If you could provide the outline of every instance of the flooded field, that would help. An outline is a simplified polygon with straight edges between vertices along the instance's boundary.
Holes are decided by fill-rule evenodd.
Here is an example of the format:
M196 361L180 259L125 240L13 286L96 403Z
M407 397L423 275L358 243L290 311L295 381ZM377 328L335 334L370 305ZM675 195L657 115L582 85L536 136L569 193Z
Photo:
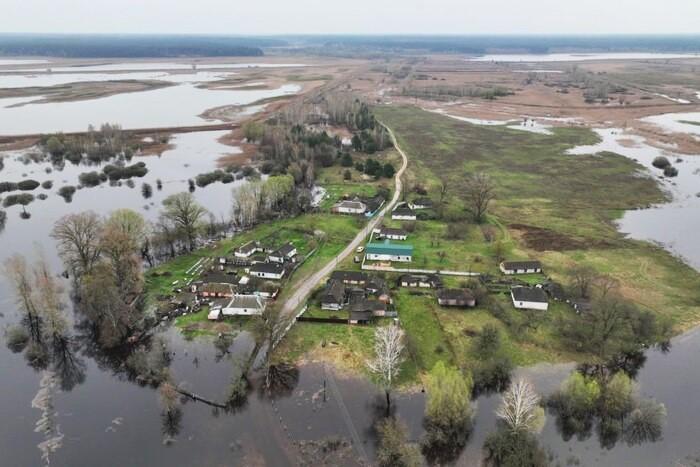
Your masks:
M672 202L647 209L627 211L619 221L620 230L633 238L650 241L663 245L695 268L700 270L700 244L695 240L700 224L700 160L697 156L676 156L672 151L660 149L646 144L642 137L626 134L621 129L601 129L596 131L602 140L599 144L574 148L569 153L574 154L588 154L608 151L617 153L637 161L648 169L648 176L658 176L663 187L671 193ZM652 165L653 160L660 156L666 157L680 171L676 177L661 179L662 171Z
M551 53L547 54L489 54L467 58L468 61L497 62L561 62L580 61L603 60L645 60L699 57L698 54L649 53L648 53Z
M54 66L46 65L42 67L24 68L3 68L2 71L29 72L41 71L50 68L51 72L93 72L116 71L159 70L190 70L195 68L200 69L225 69L248 68L284 68L303 67L308 65L297 63L222 63L198 62L194 61L187 63L159 62L133 62L100 64L101 63L86 62L69 66ZM0 65L27 65L37 63L45 63L48 61L36 61L8 60L6 64L0 61Z
M0 130L0 135L16 135L58 132L85 131L88 125L105 122L119 124L125 129L199 125L207 122L198 115L210 108L227 105L245 106L260 100L294 94L300 90L300 86L293 84L286 84L271 90L238 89L234 90L216 90L202 89L191 83L183 83L179 85L147 91L114 95L98 99L70 102L61 102L46 104L31 104L35 97L28 97L0 99L0 121L4 122Z

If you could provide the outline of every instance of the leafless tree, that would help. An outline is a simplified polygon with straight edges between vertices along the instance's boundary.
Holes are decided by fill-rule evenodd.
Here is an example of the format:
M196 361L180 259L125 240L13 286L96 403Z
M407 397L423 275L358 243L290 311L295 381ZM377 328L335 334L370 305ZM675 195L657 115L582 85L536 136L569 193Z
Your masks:
M169 219L182 230L187 240L190 251L194 250L197 236L197 232L202 218L208 211L198 204L191 193L186 192L182 192L170 196L163 201L165 208L163 215Z
M391 405L390 396L390 392L394 381L400 370L400 366L404 358L402 354L404 349L404 331L395 325L390 325L377 328L375 332L374 344L375 350L375 356L373 360L367 361L367 365L370 370L377 375L385 391L387 406L388 411Z
M270 304L265 309L257 320L255 328L255 333L258 346L268 346L265 355L266 387L270 387L270 369L273 352L284 336L290 322L288 317L282 312L282 308L278 305L274 304Z
M578 265L570 270L570 285L575 296L586 299L590 297L592 287L597 275L596 271L591 267L583 265Z
M466 185L466 193L467 199L474 221L479 223L482 222L491 202L495 197L495 188L493 183L488 175L484 173L477 173L468 177Z
M67 267L76 279L89 272L98 260L100 255L100 244L99 239L102 228L102 223L98 215L91 211L66 215L56 222L52 231L51 235L58 243L59 254Z
M109 218L105 221L100 240L102 252L112 267L116 281L124 297L134 293L139 293L142 286L143 280L139 255L142 246L146 238L146 223L141 215L129 209L120 209L112 213Z
M540 399L529 382L521 379L510 386L503 396L501 404L496 413L497 417L503 421L513 431L534 431L537 427L538 422L542 419L539 404Z

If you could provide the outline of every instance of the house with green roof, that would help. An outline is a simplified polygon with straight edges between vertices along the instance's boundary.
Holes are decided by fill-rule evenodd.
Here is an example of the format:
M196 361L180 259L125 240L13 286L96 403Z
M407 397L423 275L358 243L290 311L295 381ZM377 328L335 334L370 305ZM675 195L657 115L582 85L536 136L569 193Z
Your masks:
M391 243L388 239L383 242L372 242L367 244L366 249L366 260L376 261L412 262L413 246L406 244L397 244Z

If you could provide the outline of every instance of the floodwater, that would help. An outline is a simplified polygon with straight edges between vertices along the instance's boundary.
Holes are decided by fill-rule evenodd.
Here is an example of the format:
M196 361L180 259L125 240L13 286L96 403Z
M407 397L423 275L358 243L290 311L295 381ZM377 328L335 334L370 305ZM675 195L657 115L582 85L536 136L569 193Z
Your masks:
M641 60L662 59L685 58L695 58L700 57L698 54L649 53L551 53L549 54L489 54L467 58L466 61L499 62L564 62L579 61L602 60Z
M679 156L668 150L663 150L646 144L642 137L625 134L621 129L600 129L595 131L601 138L601 142L592 146L580 146L569 151L570 154L592 154L604 151L614 152L637 161L645 167L648 175L658 177L662 175L661 170L653 167L652 162L656 156L666 156L679 171L678 177L658 179L664 189L671 193L672 202L646 209L627 211L618 223L620 230L633 238L650 241L661 244L695 268L700 270L700 242L697 242L697 233L700 228L700 158L696 156ZM619 140L625 140L626 144L622 145Z
M25 65L36 64L47 63L49 60L37 59L0 59L0 66L11 65Z
M688 133L688 134L700 136L700 112L688 112L684 113L666 113L647 117L640 119L643 121L655 124L665 130L672 133ZM685 123L687 122L693 122L697 124ZM699 92L698 98L700 98L700 94Z
M551 135L551 125L547 125L537 121L538 120L544 120L545 118L524 117L519 120L515 119L507 120L490 120L459 116L446 113L443 109L439 109L435 110L430 110L430 111L444 115L454 119L476 125L495 126L506 126L507 128L534 133L547 135Z
M235 105L244 106L262 99L294 94L300 90L300 86L293 84L286 84L271 90L238 89L232 90L218 90L203 89L192 83L184 83L175 86L140 92L118 94L98 99L44 104L31 104L37 97L10 98L0 99L0 135L16 135L58 132L85 131L90 124L113 123L121 125L124 129L165 127L199 125L207 123L199 115L209 108L227 105Z
M179 63L167 62L138 62L126 62L103 64L87 62L69 66L53 66L49 63L40 67L10 69L2 69L5 71L37 72L50 68L52 72L124 71L153 70L190 70L194 68L199 69L226 69L249 68L286 68L305 67L309 65L294 63L220 63L198 62ZM30 64L26 62L15 64ZM12 65L15 63L6 63Z
M104 73L46 73L24 74L0 74L0 89L7 88L40 87L56 86L70 83L131 80L157 80L175 83L198 83L216 81L235 75L235 72L209 71L195 71L172 72L157 71Z

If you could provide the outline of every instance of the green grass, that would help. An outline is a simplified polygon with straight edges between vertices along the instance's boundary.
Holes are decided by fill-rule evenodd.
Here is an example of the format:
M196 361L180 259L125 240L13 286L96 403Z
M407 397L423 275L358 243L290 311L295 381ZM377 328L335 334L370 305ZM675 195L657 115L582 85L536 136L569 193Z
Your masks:
M681 120L678 122L691 125L700 126L700 122L696 121L685 120Z

